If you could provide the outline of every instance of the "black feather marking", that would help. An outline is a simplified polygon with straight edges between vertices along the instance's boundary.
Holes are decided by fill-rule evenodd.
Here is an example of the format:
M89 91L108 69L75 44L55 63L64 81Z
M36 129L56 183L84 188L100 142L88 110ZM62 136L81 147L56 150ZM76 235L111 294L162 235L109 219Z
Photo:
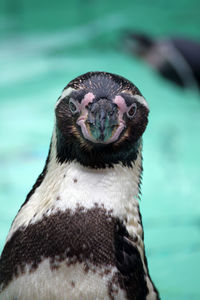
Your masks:
M115 250L116 266L119 272L118 276L118 280L122 289L125 289L128 299L133 300L146 300L146 296L148 295L148 290L142 260L139 251L134 243L125 226L120 222L118 222L116 227L115 238ZM158 293L156 298L159 299ZM155 291L157 293L156 288Z
M22 207L27 203L30 198L34 193L35 191L41 184L44 179L45 176L47 172L47 169L50 158L51 147L51 143L50 145L48 155L46 159L45 165L42 172L38 177L35 183L30 191L27 195L25 200L20 209L20 211Z

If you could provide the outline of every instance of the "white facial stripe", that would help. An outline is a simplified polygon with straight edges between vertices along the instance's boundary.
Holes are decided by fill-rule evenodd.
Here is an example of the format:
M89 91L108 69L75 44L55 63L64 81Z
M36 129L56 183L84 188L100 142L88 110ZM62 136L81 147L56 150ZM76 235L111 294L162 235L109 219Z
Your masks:
M126 112L128 112L128 111L130 107L130 105L128 108L125 101L123 97L118 95L118 96L115 97L114 102L115 103L117 104L119 108L122 113L122 114ZM148 109L149 109L148 105L146 101L143 96L138 95L134 95L133 98L135 98L137 101L138 102L144 106Z
M134 97L137 101L138 102L144 106L148 109L149 109L149 107L145 99L143 99L145 98L139 95L134 95Z
M63 91L59 99L56 104L56 108L58 106L62 99L69 95L70 95L71 92L75 90L76 89L74 89L70 87L68 88L63 90Z

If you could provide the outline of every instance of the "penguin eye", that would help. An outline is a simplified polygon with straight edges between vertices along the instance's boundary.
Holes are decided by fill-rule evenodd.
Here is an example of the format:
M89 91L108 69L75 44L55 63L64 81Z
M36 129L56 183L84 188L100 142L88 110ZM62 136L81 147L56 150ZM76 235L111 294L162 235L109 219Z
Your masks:
M136 103L133 103L129 108L128 113L127 111L127 115L129 118L133 118L134 117L136 113L137 107Z
M69 108L73 115L74 114L78 112L79 112L79 108L75 100L71 98L69 100Z

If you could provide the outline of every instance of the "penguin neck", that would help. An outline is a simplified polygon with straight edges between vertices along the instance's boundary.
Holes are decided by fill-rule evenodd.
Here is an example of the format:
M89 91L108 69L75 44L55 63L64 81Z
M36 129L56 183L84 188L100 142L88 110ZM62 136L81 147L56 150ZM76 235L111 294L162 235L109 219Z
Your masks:
M141 138L136 141L131 143L128 139L124 139L123 143L107 144L106 145L100 144L90 144L90 142L86 143L81 137L77 137L73 136L67 132L67 134L60 131L56 125L53 133L53 137L52 141L56 139L55 145L57 161L61 164L72 161L77 161L83 166L95 169L101 169L108 168L121 163L125 166L132 167L132 163L137 159L138 152L142 142Z
M64 184L63 188L67 189L65 183L70 181L75 184L77 189L78 185L80 190L85 190L89 185L93 186L96 190L96 194L99 192L100 197L104 192L104 188L107 193L109 193L109 189L115 187L116 191L121 190L121 194L131 194L134 199L138 199L140 191L140 185L142 170L142 146L141 142L137 150L137 155L134 161L130 162L129 166L125 166L122 162L108 166L104 168L94 168L90 166L86 166L75 160L61 163L59 161L57 150L57 137L54 130L52 138L49 161L47 167L47 172L46 176L57 179L59 177L55 177L55 172L58 172L60 179L60 183L62 182ZM67 187L72 190L73 186L72 185ZM83 179L88 181L81 181ZM97 190L100 186L100 190Z
M125 224L129 233L133 236L137 235L143 240L143 233L138 201L139 198L142 167L141 145L135 161L131 163L131 166L125 166L120 163L116 164L109 168L97 169L86 167L75 161L71 161L63 163L58 162L56 146L57 141L55 133L53 134L49 156L45 168L45 172L38 178L39 184L36 183L18 214L13 224L11 232L15 231L20 227L25 227L29 224L38 222L45 216L50 216L59 211L63 212L69 210L75 212L78 207L87 210L97 206L104 209L118 219L122 220Z

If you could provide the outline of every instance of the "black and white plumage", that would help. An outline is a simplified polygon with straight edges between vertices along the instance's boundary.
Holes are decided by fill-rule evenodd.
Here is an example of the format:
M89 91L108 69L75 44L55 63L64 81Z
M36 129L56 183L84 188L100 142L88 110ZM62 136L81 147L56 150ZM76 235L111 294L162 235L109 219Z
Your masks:
M138 202L142 169L142 136L147 124L149 110L147 103L137 88L131 82L120 76L103 72L91 72L83 75L70 82L64 89L55 109L56 121L49 152L45 167L26 199L13 222L0 261L0 300L36 300L74 300L81 299L85 300L104 299L159 300L159 295L149 275L144 246L142 222Z

